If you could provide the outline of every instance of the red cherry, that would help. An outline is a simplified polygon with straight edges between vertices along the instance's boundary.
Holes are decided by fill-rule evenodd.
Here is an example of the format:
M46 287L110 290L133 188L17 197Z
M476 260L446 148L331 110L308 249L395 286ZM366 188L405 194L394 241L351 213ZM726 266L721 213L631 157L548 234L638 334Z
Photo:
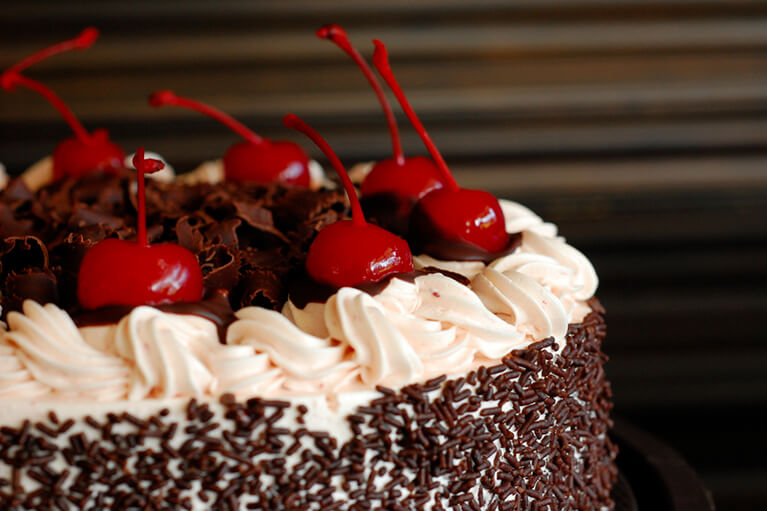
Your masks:
M363 196L368 196L379 193L392 193L403 199L408 199L415 201L430 192L444 187L442 175L431 159L422 156L407 157L405 165L399 165L394 158L385 159L377 162L361 184L360 188Z
M165 165L158 160L144 158L143 146L136 153L133 162L137 170L138 193L137 241L133 242L111 238L104 239L92 247L83 258L78 277L78 298L83 308L92 309L112 305L156 305L175 302L199 302L203 296L203 276L195 255L178 245L167 243L149 245L146 232L146 215L144 185L144 174L162 169Z
M326 39L334 43L352 58L359 67L376 93L385 115L391 135L394 157L376 163L360 186L363 197L381 193L394 194L405 209L402 213L407 216L413 203L429 192L444 187L443 175L430 159L420 156L405 158L403 151L395 117L379 82L366 62L350 42L343 28L334 24L322 26L315 34L320 38Z
M67 138L58 145L53 153L53 178L58 179L69 176L77 178L91 172L103 172L114 173L118 169L122 168L125 155L121 148L110 141L106 130L97 130L92 134L88 133L65 103L50 89L41 83L23 76L21 72L32 65L48 57L65 51L86 49L91 46L98 36L98 31L94 28L87 28L77 37L51 46L32 55L6 70L0 77L0 84L6 91L13 91L18 85L35 91L49 101L59 112L75 133L74 137Z
M424 226L433 225L437 231L431 234L446 241L478 247L488 252L498 252L508 245L509 237L505 227L505 220L497 199L490 194L485 192L463 189L458 186L442 157L407 100L390 67L386 47L380 41L374 40L375 49L373 59L374 65L389 86L435 161L446 185L443 189L435 190L423 196L414 209L411 218L411 236L424 236ZM438 194L432 199L428 199L434 194Z
M204 114L217 120L245 139L245 141L236 143L227 151L223 159L226 179L238 182L277 182L306 187L310 187L309 157L301 147L290 141L271 141L255 134L241 123L218 109L194 100L178 96L170 90L163 90L152 93L149 99L150 104L155 107L170 105L184 107Z
M324 153L335 169L343 184L352 208L352 220L342 220L329 225L319 232L312 244L307 255L306 268L311 278L317 282L337 287L351 286L379 281L390 274L412 272L414 267L409 246L403 239L377 226L366 222L353 185L345 169L335 153L321 136L298 117L289 113L283 119L283 124L308 136Z
M469 242L489 252L501 252L510 241L505 229L503 213L497 200L490 193L480 190L461 189L457 190L442 189L433 191L422 198L415 206L411 220L411 236L424 238L433 237L440 240L456 242Z
M56 180L67 176L75 178L79 178L93 171L99 171L107 173L114 173L118 169L122 168L125 158L125 154L119 146L109 141L108 134L105 130L95 130L91 136L91 140L85 143L76 137L67 138L58 144L53 153L53 176Z
M231 146L223 157L225 171L227 179L239 182L268 182L277 181L298 186L309 187L310 183L310 175L308 169L308 157L302 148L293 142L285 141L276 141L272 142L264 140L261 144L256 145L249 142L238 142Z

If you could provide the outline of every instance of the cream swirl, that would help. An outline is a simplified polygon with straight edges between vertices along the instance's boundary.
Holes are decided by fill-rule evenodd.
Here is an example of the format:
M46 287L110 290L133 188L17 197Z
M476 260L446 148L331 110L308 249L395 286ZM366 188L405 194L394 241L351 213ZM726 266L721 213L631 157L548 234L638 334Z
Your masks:
M301 310L290 304L286 305L284 315L254 307L243 309L237 313L238 319L229 329L228 342L254 346L257 352L268 353L272 361L285 375L284 390L306 390L309 383L316 392L320 384L325 392L370 388L376 385L399 386L443 374L447 371L456 372L475 366L478 360L497 359L525 341L525 336L511 324L490 312L469 288L441 274L418 276L413 283L394 278L382 292L374 296L353 288L342 288L324 304L312 304ZM308 334L301 326L312 331L317 335Z
M440 273L421 274L412 281L394 278L375 296L353 288L342 288L324 303L311 303L301 310L288 300L281 313L251 306L236 312L237 320L228 327L226 345L219 343L214 323L199 317L163 313L151 307L137 307L116 325L77 329L65 312L50 304L43 307L31 302L24 303L24 314L9 313L7 332L0 331L0 395L25 396L52 394L100 400L190 397L233 392L242 397L318 394L330 397L342 392L368 390L378 385L397 387L448 373L459 373L500 358L535 341L552 336L564 346L568 324L580 321L590 310L586 300L594 294L598 282L593 267L585 257L556 235L556 229L522 206L501 201L510 230L522 229L519 249L486 265L480 262L441 261L422 255L416 258L417 267L434 266L463 274L471 280L468 286Z
M99 400L119 399L125 395L131 371L129 366L120 358L92 347L84 339L68 315L53 304L42 306L28 299L23 305L23 313L11 312L7 316L9 329L3 336L1 351L4 377L0 381L0 393L23 397L53 392L67 396Z
M131 366L132 372L127 398L131 400L150 398L165 398L216 395L226 392L251 393L267 389L273 385L278 375L270 366L268 358L258 354L249 346L223 345L219 342L215 325L209 320L197 316L168 314L151 307L137 307L116 325L85 328L94 330L88 335L102 340L102 349L113 352Z
M279 382L280 374L271 364L267 356L246 345L223 345L219 343L215 325L207 319L193 316L168 314L151 307L137 307L116 325L77 328L67 314L53 304L42 306L28 299L24 304L24 315L13 311L8 316L9 329L0 337L0 396L16 398L49 395L101 401L130 400L216 395L226 392L244 395L267 391Z

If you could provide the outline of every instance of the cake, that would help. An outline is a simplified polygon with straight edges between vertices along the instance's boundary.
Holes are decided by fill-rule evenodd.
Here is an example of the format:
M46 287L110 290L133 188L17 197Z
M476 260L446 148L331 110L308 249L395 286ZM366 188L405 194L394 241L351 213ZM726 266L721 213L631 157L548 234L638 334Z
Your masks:
M317 283L306 271L308 252L319 231L349 215L349 204L341 190L304 188L276 183L149 181L146 194L149 241L178 243L199 260L205 291L202 301L151 306L108 306L85 311L78 299L78 272L86 251L104 238L130 239L136 236L132 168L57 179L32 192L21 179L12 179L0 194L0 303L5 324L0 325L0 509L199 509L576 510L613 509L609 493L616 476L614 447L609 438L611 396L603 365L604 311L596 298L597 277L588 259L557 235L557 229L520 204L499 201L508 241L505 250L483 260L413 254L414 271L389 275L381 281L337 288ZM435 246L420 235L412 246Z

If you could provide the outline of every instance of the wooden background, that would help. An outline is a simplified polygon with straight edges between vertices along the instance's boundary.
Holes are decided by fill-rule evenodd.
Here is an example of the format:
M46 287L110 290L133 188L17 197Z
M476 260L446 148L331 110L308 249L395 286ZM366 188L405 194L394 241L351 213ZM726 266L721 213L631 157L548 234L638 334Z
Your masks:
M462 183L523 202L560 226L563 234L593 260L602 279L599 294L609 311L609 374L614 384L616 412L664 439L685 455L714 493L720 511L767 508L767 441L761 415L767 407L767 292L767 2L743 0L473 0L380 1L340 0L254 1L236 0L102 1L60 2L33 0L0 6L0 68L49 43L73 36L89 23L100 27L103 36L91 50L59 57L36 67L29 75L52 85L90 127L104 126L128 150L142 144L161 153L182 171L222 154L235 137L213 121L179 109L151 110L144 99L153 89L168 88L220 106L265 136L294 139L280 124L281 115L293 111L320 129L347 163L388 156L389 140L379 107L361 74L337 48L312 36L322 23L343 23L362 52L369 55L373 36L388 43L394 68L413 104ZM50 151L67 130L50 107L31 93L0 94L0 159L14 173ZM425 152L403 119L405 146L409 154Z

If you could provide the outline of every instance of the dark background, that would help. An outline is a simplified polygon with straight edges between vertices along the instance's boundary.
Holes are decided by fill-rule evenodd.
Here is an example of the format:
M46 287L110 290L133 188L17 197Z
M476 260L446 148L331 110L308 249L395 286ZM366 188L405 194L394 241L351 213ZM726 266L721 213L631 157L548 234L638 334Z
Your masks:
M87 128L104 127L130 152L141 144L164 155L181 172L222 154L237 137L210 119L179 109L151 110L144 99L152 89L166 88L207 101L231 113L260 133L275 138L296 138L279 124L282 114L296 112L321 131L348 164L389 155L390 142L378 104L359 71L338 49L312 35L325 22L343 23L363 54L370 55L373 36L387 42L399 81L463 186L483 188L523 203L560 226L562 233L593 260L601 279L599 295L608 309L610 365L617 413L672 444L691 463L714 494L719 511L767 509L767 442L762 418L767 402L767 341L764 334L767 299L767 1L521 0L254 1L230 0L46 2L38 0L0 5L0 69L34 50L76 34L89 23L102 29L102 37L90 51L64 55L39 65L27 74L52 86L80 116ZM50 152L56 141L70 133L50 106L32 93L0 94L0 160L14 173ZM400 116L407 153L425 153L413 131Z

